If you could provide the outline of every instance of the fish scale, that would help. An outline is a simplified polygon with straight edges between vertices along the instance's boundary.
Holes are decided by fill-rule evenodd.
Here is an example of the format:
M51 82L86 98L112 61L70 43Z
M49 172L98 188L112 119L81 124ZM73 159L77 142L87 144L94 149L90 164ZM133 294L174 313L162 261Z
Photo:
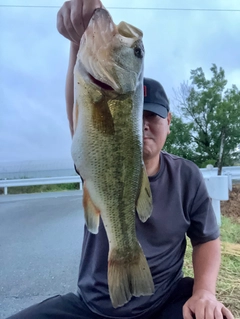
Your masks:
M122 21L118 26L114 24L108 12L104 9L97 9L94 14L82 38L74 71L74 132L72 146L72 155L74 162L84 181L83 186L83 202L86 225L89 231L95 234L98 232L99 218L103 221L109 243L108 270L108 278L109 294L113 307L120 307L130 300L132 296L148 295L154 293L154 285L149 267L141 247L137 240L135 226L136 210L143 223L150 216L152 209L152 200L150 187L142 157L142 116L143 94L143 61L144 51L142 41L142 31Z

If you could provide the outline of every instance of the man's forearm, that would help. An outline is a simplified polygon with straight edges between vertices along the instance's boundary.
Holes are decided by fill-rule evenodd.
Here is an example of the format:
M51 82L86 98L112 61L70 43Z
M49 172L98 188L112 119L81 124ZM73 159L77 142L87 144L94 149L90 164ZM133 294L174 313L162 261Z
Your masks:
M193 251L193 258L194 278L194 282L193 293L198 290L206 290L214 294L215 294L216 290L216 283L219 270L220 266L221 257L221 253L220 240L216 239L217 240L210 241L206 243L194 246Z
M77 54L80 47L72 42L70 42L70 49L69 62L66 80L65 93L66 99L66 103L67 115L69 123L71 134L72 137L73 135L73 114L74 94L74 79L73 72L76 61Z

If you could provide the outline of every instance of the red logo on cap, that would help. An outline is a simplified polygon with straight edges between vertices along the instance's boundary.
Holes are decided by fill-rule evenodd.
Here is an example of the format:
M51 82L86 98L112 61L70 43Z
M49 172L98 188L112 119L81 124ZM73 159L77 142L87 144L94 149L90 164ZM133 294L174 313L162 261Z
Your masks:
M148 96L147 95L147 88L145 84L144 86L144 97Z

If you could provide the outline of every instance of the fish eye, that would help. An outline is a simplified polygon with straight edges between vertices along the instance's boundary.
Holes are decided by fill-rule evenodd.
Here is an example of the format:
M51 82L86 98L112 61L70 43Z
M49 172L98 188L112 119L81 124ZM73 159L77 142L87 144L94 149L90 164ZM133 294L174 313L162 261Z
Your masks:
M134 53L136 57L141 58L143 58L143 54L144 52L141 47L136 46L134 49Z

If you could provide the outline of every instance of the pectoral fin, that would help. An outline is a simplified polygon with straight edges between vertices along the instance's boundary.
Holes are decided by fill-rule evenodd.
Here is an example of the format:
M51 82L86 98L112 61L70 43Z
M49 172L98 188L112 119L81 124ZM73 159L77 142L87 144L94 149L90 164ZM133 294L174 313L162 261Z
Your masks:
M142 222L145 222L150 216L152 212L152 197L149 180L147 174L145 167L143 165L140 183L140 187L139 196L137 200L136 209L139 217Z
M88 229L91 233L96 234L98 233L99 222L100 210L96 207L91 198L87 188L86 185L86 183L84 181L83 188L83 202L85 219L86 225Z
M73 132L77 131L76 130L77 125L78 121L79 110L79 106L77 100L76 100L73 107Z

